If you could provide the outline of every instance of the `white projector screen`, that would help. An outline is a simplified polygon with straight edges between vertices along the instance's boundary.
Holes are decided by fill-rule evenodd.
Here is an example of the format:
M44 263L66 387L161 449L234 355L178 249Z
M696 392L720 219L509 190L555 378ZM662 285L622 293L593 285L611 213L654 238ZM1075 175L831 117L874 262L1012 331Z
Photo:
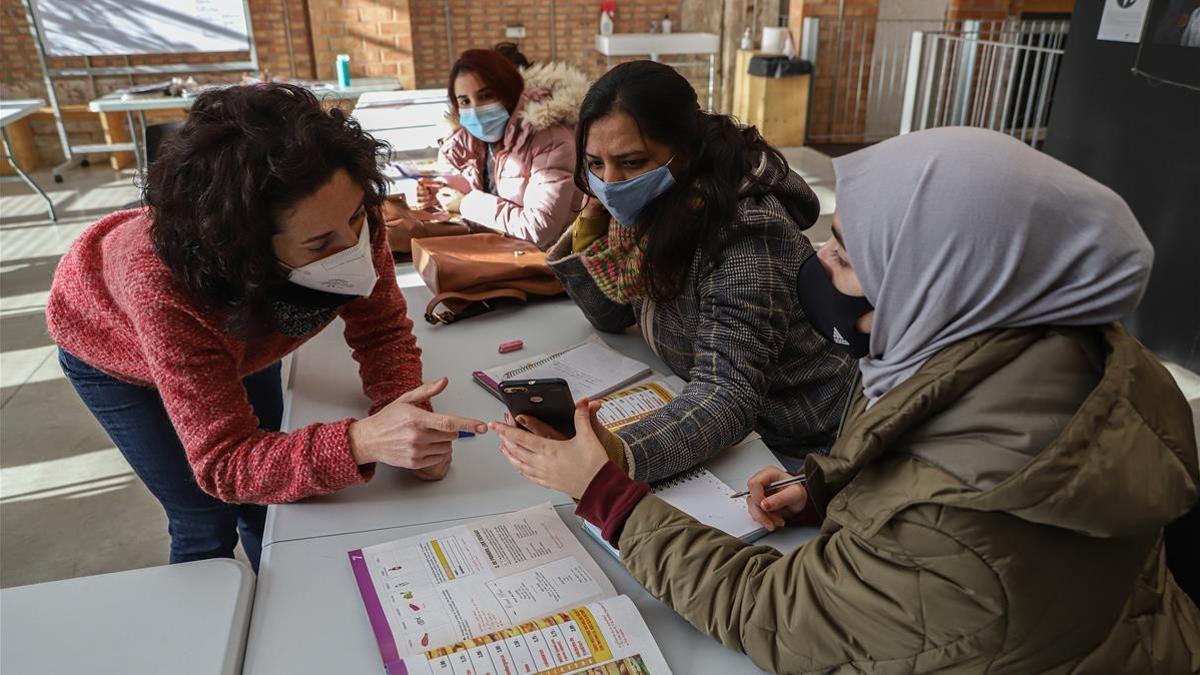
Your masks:
M243 0L31 0L46 53L51 56L82 56L249 51L250 37Z

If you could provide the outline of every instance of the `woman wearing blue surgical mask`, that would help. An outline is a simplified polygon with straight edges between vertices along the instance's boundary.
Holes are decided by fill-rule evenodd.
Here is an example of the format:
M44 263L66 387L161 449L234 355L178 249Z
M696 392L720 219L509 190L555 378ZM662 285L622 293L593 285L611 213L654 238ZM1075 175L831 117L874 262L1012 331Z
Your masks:
M549 251L550 266L588 318L602 331L620 331L634 324L673 373L688 381L682 393L663 409L604 438L612 457L634 478L653 481L688 470L756 431L784 461L797 463L809 452L829 447L849 388L855 359L842 348L828 343L815 331L795 301L794 284L801 263L814 252L804 232L820 214L816 195L754 128L741 127L730 117L701 111L693 86L673 68L649 61L635 61L614 68L592 85L581 107L577 136L576 183L592 197L570 231Z
M457 430L484 431L481 422L431 412L431 399L447 386L445 379L423 385L420 356L397 284L379 213L385 187L377 166L380 146L337 108L325 112L313 93L292 85L275 84L212 90L198 97L185 123L148 171L143 207L114 213L88 228L74 242L56 270L46 313L49 332L60 348L60 365L84 402L167 513L171 563L233 555L238 539L255 569L258 564L266 505L325 494L370 480L377 462L412 470L417 477L434 481L446 475ZM339 316L345 323L345 339L361 367L363 390L372 403L369 416L313 424L286 434L280 431L282 408L280 361Z
M419 199L421 207L436 205L461 214L466 221L479 231L492 231L534 243L542 249L554 242L579 212L583 197L572 181L575 158L572 132L580 101L588 85L585 75L566 64L539 64L519 71L503 53L492 50L467 50L451 68L448 90L453 119L459 127L441 143L441 161L456 170L454 175L420 181Z

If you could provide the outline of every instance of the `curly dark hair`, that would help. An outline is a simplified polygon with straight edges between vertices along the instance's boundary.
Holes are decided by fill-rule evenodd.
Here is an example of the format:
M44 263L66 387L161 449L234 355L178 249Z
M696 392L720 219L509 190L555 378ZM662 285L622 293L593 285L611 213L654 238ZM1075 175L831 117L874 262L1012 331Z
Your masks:
M215 89L200 94L180 130L169 138L149 169L142 195L152 217L151 237L156 251L179 287L199 305L224 314L227 331L260 335L275 329L269 306L272 295L288 285L286 272L275 256L271 238L279 232L279 215L329 181L337 170L344 169L363 189L370 230L375 233L381 225L378 209L387 190L377 162L387 146L363 131L356 121L337 108L325 111L316 96L307 89L287 84L263 84Z

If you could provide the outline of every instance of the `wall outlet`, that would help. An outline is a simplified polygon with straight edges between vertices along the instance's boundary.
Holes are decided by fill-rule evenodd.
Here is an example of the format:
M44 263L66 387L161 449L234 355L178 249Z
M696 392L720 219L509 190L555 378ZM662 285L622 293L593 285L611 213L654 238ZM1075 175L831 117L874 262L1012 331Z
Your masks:
M526 36L526 30L524 25L510 25L506 26L505 35L507 38L516 39L524 39Z

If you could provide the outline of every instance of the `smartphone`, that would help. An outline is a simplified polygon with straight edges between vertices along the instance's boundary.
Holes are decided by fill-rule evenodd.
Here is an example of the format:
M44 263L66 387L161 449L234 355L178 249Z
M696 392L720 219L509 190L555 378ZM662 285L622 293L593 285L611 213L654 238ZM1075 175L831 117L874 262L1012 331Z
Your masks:
M560 432L567 438L573 438L575 434L574 421L574 399L565 380L558 378L524 380L505 380L498 385L503 400L514 419L520 414L536 418Z

